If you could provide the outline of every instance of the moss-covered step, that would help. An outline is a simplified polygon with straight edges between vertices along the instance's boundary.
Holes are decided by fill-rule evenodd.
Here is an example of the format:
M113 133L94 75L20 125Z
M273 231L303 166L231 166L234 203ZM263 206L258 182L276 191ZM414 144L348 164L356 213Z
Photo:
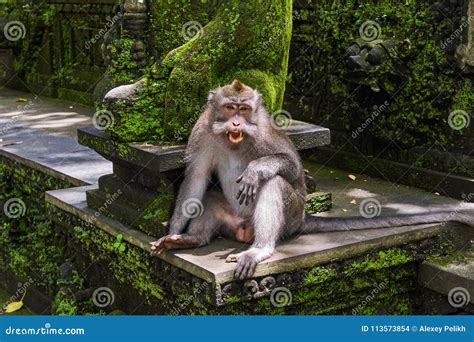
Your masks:
M130 203L124 203L120 197L115 198L110 196L97 189L93 189L86 192L87 203L89 208L102 215L106 215L147 234L154 237L160 237L166 235L168 230L162 222L168 220L169 206L170 202L164 203L160 203L156 205L150 204L150 209L140 209ZM157 198L157 202L164 202Z
M454 303L453 308L467 306L469 303L474 304L474 260L473 243L469 240L468 245L469 250L462 252L456 252L452 255L438 258L433 258L422 263L419 268L418 281L420 285L447 296L451 296Z

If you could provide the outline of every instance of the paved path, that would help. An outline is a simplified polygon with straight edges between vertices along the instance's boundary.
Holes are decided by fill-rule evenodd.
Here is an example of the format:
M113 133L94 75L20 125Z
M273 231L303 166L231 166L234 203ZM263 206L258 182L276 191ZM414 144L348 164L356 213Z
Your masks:
M104 174L112 173L112 164L103 158L94 151L77 143L77 129L92 124L93 108L81 105L72 105L66 101L42 97L36 98L31 94L1 87L0 93L0 144L7 144L0 148L0 154L19 161L31 164L33 161L43 172L59 172L68 180L77 185L84 185L97 182L98 177ZM24 98L27 102L17 102Z

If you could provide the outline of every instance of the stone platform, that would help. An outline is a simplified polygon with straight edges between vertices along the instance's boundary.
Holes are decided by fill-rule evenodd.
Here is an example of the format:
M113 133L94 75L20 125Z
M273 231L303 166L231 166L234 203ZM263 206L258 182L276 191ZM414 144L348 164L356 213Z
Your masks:
M470 247L474 235L469 229L457 223L447 223L369 230L354 232L333 232L298 236L279 245L274 256L258 265L253 279L244 282L234 279L232 273L235 264L224 262L228 254L247 249L247 245L221 238L204 247L192 250L174 251L167 251L160 255L160 259L212 285L211 302L218 306L237 301L244 301L269 295L273 289L282 286L297 287L301 286L296 279L302 272L306 275L312 269L319 266L337 263L343 265L346 261L378 251L389 251L402 246L420 246L420 255L413 255L405 258L412 261L438 251L440 237L444 236L441 241L451 234L450 240L461 250ZM409 187L397 185L371 178L362 176L354 181L349 179L346 172L314 164L304 165L313 172L321 189L331 190L333 194L333 210L318 215L327 216L359 215L359 204L363 199L375 198L382 204L382 214L409 213L443 210L470 211L474 210L474 205L442 197ZM63 213L78 217L81 221L88 222L114 236L122 235L124 240L148 253L150 244L155 238L103 216L88 207L86 201L86 191L94 189L95 185L47 192L46 201Z

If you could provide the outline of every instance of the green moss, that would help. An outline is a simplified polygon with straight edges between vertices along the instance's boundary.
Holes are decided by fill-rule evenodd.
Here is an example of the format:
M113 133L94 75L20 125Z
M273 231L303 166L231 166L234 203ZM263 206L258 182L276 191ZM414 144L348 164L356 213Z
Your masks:
M373 141L376 148L381 142L385 145L397 143L396 153L403 147L446 145L448 141L459 144L457 137L463 133L452 131L447 124L448 113L457 109L473 113L473 79L458 76L453 63L453 53L444 49L442 44L459 24L456 15L450 16L449 24L434 8L434 1L409 1L371 0L362 2L349 1L331 2L312 2L296 13L301 18L308 18L311 23L299 21L293 33L297 41L295 49L311 47L315 54L297 54L298 61L291 70L289 83L299 91L292 96L292 103L298 103L299 118L324 123L327 127L340 131L353 131L362 125L374 112L374 106L380 107L386 100L390 104L377 117L373 123L352 143L365 149L368 138ZM391 57L384 60L382 64L360 71L355 75L348 73L346 66L347 50L360 36L359 29L368 20L376 22L380 28L379 40L394 39L400 41L406 40L405 47L396 47L390 51ZM378 93L370 88L375 85L381 89ZM348 82L349 78L360 83ZM458 8L455 13L463 12Z
M337 273L333 268L329 267L315 267L308 271L303 280L303 284L305 285L316 284L328 281L330 279L335 277Z
M329 193L314 192L307 195L305 206L305 211L310 214L313 214L330 210L332 206L332 201L331 194Z
M389 267L404 264L412 260L413 260L413 254L401 249L397 248L391 248L391 249L379 251L376 255L369 255L359 261L355 261L345 267L344 272L348 276L352 275L359 272L366 272L374 270L378 270Z

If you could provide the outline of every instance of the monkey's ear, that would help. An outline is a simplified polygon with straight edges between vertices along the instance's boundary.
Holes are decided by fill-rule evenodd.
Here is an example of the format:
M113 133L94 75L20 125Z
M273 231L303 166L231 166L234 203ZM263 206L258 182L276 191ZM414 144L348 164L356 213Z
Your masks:
M235 91L240 92L242 91L244 87L242 83L239 80L235 79L232 83L231 85L234 89Z
M209 102L213 99L216 92L215 90L211 90L213 91L209 91L208 96L208 102Z

